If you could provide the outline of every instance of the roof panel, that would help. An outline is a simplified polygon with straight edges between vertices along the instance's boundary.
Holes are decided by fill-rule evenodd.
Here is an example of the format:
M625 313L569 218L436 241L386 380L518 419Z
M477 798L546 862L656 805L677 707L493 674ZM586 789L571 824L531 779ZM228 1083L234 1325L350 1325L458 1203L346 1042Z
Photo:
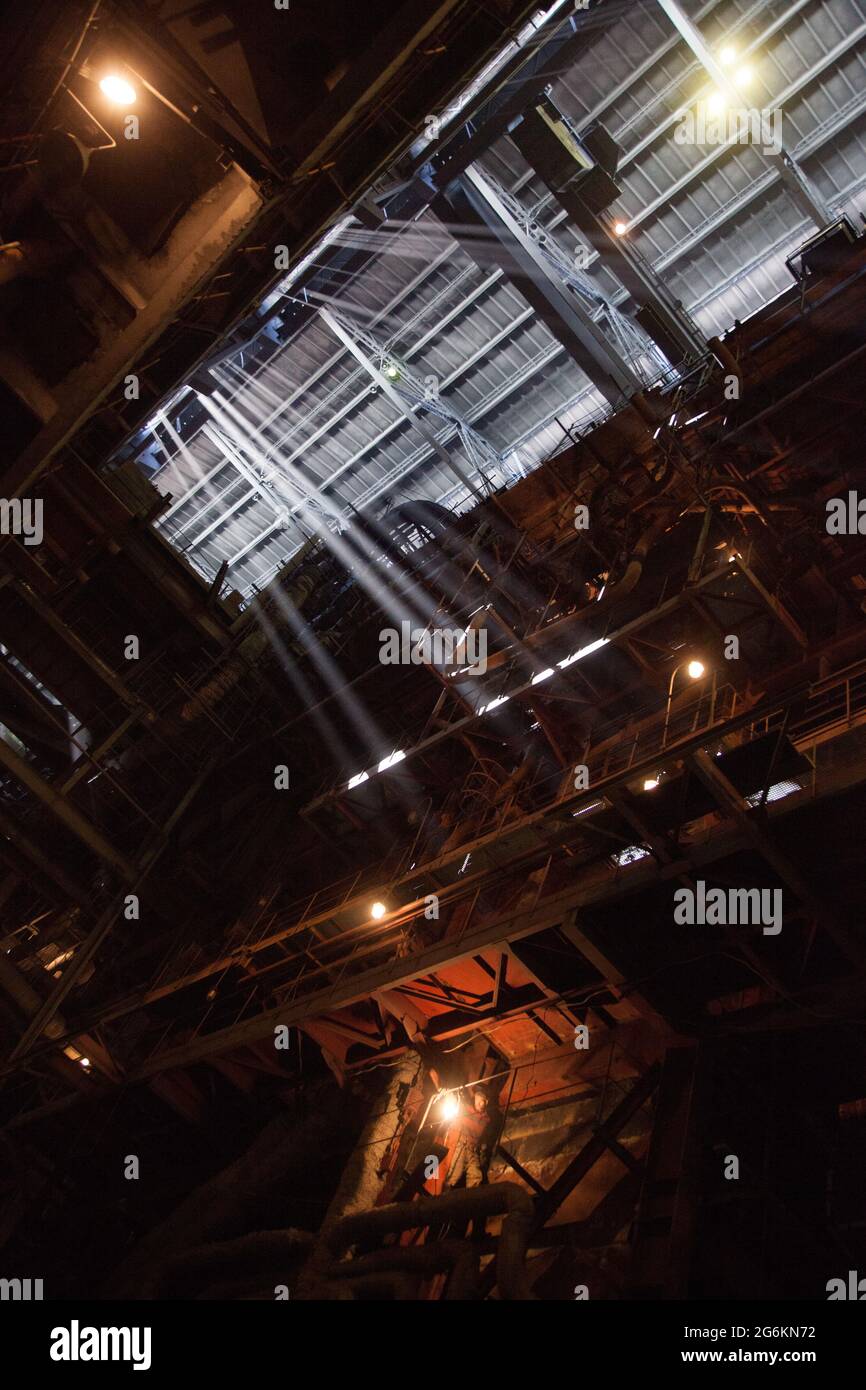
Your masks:
M253 379L237 369L254 360L243 354L217 371L220 409L229 404L258 429L247 454L238 459L200 424L154 479L177 500L161 525L207 575L238 554L228 582L243 589L264 581L310 532L310 495L319 507L384 506L405 496L465 501L465 489L320 319L313 317L291 335ZM708 333L723 331L791 284L784 258L814 230L781 182L779 159L739 142L727 148L676 142L677 112L712 86L661 11L652 6L633 6L593 35L582 55L553 81L552 99L579 124L597 116L624 145L616 213L634 224L630 236ZM383 353L398 361L404 382L434 383L444 404L472 424L502 456L516 448L527 468L563 443L563 426L583 428L606 411L605 402L502 273L493 244L481 270L429 211L407 226L377 234L355 225L342 229L334 244L375 247L376 255L360 273L331 277L328 296ZM712 46L731 39L755 72L747 101L783 104L783 137L817 187L840 207L862 204L866 175L866 17L863 0L689 0L685 7ZM505 136L480 161L482 168L552 229L567 256L580 241L557 205ZM427 418L463 468L473 467L452 427L430 414ZM589 271L594 284L622 306L627 298L612 273L595 265ZM170 437L156 425L161 445L171 449Z

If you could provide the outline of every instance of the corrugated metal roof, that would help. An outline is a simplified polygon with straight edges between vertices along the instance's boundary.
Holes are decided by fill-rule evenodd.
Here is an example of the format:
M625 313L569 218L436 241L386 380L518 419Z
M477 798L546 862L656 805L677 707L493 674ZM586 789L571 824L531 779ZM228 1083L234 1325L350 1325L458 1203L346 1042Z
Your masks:
M157 486L181 499L204 475L209 479L165 518L164 531L208 577L230 560L230 584L246 592L264 583L311 531L310 509L334 517L351 507L379 506L408 497L429 497L460 506L469 494L320 319L297 330L251 382L230 361L218 369L217 420L195 434L156 476ZM708 333L724 331L791 285L785 259L814 229L781 181L779 159L742 143L723 146L678 143L674 133L686 105L712 90L704 74L661 10L647 4L625 12L606 28L593 28L581 58L553 81L551 97L580 127L600 119L623 147L616 214L629 224L629 237ZM562 426L583 426L606 411L605 401L500 271L493 243L483 269L468 257L430 212L411 225L381 237L351 226L336 240L377 247L373 261L335 294L338 307L421 383L427 382L504 457L517 448L521 468L531 467L563 442ZM739 0L694 4L683 5L711 46L731 41L753 72L743 103L782 110L782 139L835 210L857 213L866 205L866 17L862 0ZM481 159L480 168L552 229L569 257L578 242L564 214L506 136ZM473 459L451 426L440 418L425 416L463 469L474 471ZM626 295L611 274L595 266L592 279L615 303Z

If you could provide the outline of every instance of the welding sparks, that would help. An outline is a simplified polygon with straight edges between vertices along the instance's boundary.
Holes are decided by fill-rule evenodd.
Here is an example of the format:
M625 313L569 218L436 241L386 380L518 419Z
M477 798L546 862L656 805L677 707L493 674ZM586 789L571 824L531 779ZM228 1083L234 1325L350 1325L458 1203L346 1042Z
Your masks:
M460 1107L459 1100L456 1094L452 1092L449 1092L444 1094L439 1107L439 1114L442 1119L448 1121L455 1119L459 1113Z
M129 106L135 103L138 94L128 81L114 74L108 74L99 83L100 89L107 98L116 104L123 106Z

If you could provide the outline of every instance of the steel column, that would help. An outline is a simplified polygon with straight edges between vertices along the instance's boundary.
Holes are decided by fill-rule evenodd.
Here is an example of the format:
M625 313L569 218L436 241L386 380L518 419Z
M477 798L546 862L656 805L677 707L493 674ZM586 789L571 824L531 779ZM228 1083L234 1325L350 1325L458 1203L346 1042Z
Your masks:
M539 248L475 166L469 166L446 201L433 207L463 248L484 270L489 269L490 255L478 255L488 244L477 232L491 232L498 245L496 258L509 278L537 312L550 331L614 408L619 408L642 389L643 384L575 295L553 277L550 266Z

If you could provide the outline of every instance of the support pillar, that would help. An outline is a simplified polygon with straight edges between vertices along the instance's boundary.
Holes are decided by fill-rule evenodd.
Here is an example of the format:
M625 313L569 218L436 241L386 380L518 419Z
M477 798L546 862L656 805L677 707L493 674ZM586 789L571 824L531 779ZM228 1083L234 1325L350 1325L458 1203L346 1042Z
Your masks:
M499 246L496 257L508 278L530 303L549 330L614 409L618 409L642 389L643 383L579 301L564 285L554 279L543 254L479 170L471 165L433 209L465 250L485 270L489 269L489 256L480 257L492 234Z

